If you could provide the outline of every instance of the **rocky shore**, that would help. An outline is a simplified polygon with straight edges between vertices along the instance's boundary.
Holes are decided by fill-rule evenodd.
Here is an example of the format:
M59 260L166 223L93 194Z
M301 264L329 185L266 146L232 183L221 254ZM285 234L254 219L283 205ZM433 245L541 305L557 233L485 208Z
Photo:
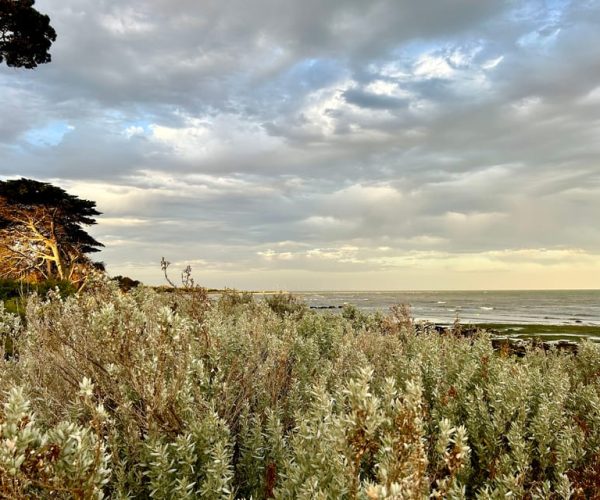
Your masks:
M455 335L470 338L483 331L487 332L492 335L492 345L497 350L511 355L524 356L526 352L535 349L541 349L548 351L553 349L570 352L576 354L579 348L579 342L570 340L558 339L560 340L542 340L538 338L524 338L512 337L505 334L500 330L489 328L483 328L477 325L446 325L427 323L417 323L416 328L417 332L434 331L443 335Z

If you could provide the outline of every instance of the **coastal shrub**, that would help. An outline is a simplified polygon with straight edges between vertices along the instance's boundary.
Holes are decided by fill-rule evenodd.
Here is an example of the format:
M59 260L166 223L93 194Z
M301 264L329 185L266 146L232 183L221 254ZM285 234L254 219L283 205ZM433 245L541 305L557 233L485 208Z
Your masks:
M134 288L135 288L141 285L140 281L133 279L127 276L118 275L110 279L117 283L122 291L127 292Z
M239 291L237 290L227 288L220 292L217 304L223 313L230 313L241 306L244 306L253 303L253 295L249 292Z
M9 279L0 279L0 300L5 300L27 296L32 293L36 293L40 295L44 296L51 290L58 289L60 293L63 297L74 294L77 290L71 282L63 280L46 280L35 283Z
M279 316L283 317L287 315L294 315L301 316L307 309L306 304L293 295L288 293L275 293L277 294L268 295L265 299L267 306Z
M93 410L97 417L85 426L70 422L61 422L48 429L44 429L43 424L38 423L22 388L14 387L8 392L0 418L0 493L3 498L19 499L34 498L102 498L103 488L110 478L109 459L104 442L99 435L104 413L101 406ZM89 404L88 393L81 393L82 404ZM86 391L85 382L81 388Z
M44 296L51 290L57 290L64 297L76 293L76 288L71 282L64 280L46 280L34 283L19 280L7 279L0 279L0 302L4 304L5 310L19 315L24 318L25 314L26 304L28 296L34 293Z
M4 308L7 312L15 314L20 316L24 318L25 314L26 304L26 298L15 297L13 298L7 299L2 303Z
M175 498L487 498L590 498L600 483L600 350L596 344L583 342L576 354L530 347L521 358L493 348L491 338L483 331L465 339L458 332L443 334L414 323L407 308L396 307L387 315L372 315L344 310L341 314L312 312L296 300L255 301L233 291L212 302L203 289L162 293L139 286L124 294L113 281L89 282L87 291L65 298L55 291L28 299L25 322L0 307L0 335L10 341L11 356L4 356L0 369L1 428L0 453L0 492L12 498L48 497ZM46 466L37 466L30 456L41 456Z
M10 298L20 296L20 291L19 282L15 280L5 279L0 279L0 300L4 301Z

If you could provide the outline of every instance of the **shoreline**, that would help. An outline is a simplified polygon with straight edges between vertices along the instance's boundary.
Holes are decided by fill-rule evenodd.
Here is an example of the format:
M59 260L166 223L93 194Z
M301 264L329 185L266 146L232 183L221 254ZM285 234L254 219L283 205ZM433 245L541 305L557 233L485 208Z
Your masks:
M525 339L532 338L549 341L562 339L577 340L588 339L596 341L600 341L600 325L570 325L548 324L528 324L482 323L476 324L465 324L465 326L472 326L484 329L498 335L509 336L512 338L521 338Z

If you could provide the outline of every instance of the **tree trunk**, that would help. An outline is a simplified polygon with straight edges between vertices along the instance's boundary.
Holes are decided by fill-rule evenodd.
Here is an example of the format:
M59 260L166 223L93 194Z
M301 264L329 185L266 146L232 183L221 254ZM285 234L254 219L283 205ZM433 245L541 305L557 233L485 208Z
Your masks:
M56 241L50 241L52 240L46 242L46 244L49 248L52 254L52 259L56 266L58 276L57 276L59 280L65 280L65 273L64 264Z

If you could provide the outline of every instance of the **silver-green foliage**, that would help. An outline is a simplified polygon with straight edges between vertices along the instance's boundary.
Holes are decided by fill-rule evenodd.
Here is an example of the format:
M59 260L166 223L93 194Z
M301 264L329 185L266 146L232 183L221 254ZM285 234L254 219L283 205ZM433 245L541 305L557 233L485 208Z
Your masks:
M473 338L416 332L405 312L398 307L388 316L345 311L343 315L286 312L247 298L212 304L191 292L170 294L137 289L125 295L108 282L92 283L88 292L64 299L57 294L29 299L26 325L0 310L0 333L11 338L12 353L0 367L0 385L4 400L0 470L3 491L38 494L48 485L68 497L75 481L85 485L85 494L118 498L417 498L584 497L600 485L600 352L597 346L586 342L575 355L533 349L521 358L494 351L485 332ZM30 450L45 457L51 450L53 459L42 479L33 476Z
M0 426L0 486L3 498L45 498L50 496L64 498L102 498L104 485L109 481L110 471L108 467L109 457L105 446L94 425L83 427L74 423L62 422L47 429L38 422L22 389L15 386L7 395Z

